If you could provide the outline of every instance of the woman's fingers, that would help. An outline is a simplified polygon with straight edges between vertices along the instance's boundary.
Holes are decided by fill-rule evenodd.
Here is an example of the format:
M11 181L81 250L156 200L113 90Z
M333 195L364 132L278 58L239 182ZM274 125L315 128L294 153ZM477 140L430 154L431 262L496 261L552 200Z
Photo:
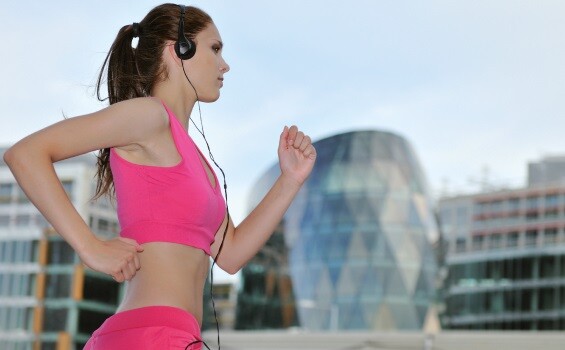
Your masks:
M300 151L304 152L309 145L311 144L311 140L309 136L305 135L302 140L299 146L297 147L301 150Z
M120 283L124 281L122 272L120 271L110 275L112 276L112 277L115 281Z
M135 254L134 259L134 265L136 270L139 270L141 267L141 265L138 254Z
M123 271L127 281L134 277L137 271L134 261L134 257L132 256L133 257L129 258L126 265L122 271Z
M298 129L297 126L293 125L288 129L287 144L289 146L293 146L298 133Z
M289 128L288 132L287 141L287 145L294 147L295 149L299 149L301 152L305 152L311 145L312 142L310 137L299 130L297 126L294 125ZM312 152L313 147L308 154L304 154L307 158Z
M128 244L135 246L138 251L143 251L143 247L138 243L134 240L129 238L119 237L117 239Z
M98 241L101 243L93 245L86 255L81 258L89 267L97 271L103 272L111 276L118 283L131 280L135 276L137 271L141 268L141 263L139 255L144 249L134 240L120 237L106 241Z
M313 145L311 143L310 146L309 144L305 150L304 150L303 154L305 157L314 159L316 156L316 151Z

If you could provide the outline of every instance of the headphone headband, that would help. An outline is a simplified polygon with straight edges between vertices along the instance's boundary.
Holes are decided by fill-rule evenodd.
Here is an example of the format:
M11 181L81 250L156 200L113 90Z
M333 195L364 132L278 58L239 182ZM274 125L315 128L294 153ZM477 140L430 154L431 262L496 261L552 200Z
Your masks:
M190 39L186 38L184 31L184 20L186 9L184 5L179 4L180 12L179 22L178 29L178 37L174 47L175 47L175 51L177 55L181 60L185 60L189 59L193 57L196 51L196 46L194 42Z

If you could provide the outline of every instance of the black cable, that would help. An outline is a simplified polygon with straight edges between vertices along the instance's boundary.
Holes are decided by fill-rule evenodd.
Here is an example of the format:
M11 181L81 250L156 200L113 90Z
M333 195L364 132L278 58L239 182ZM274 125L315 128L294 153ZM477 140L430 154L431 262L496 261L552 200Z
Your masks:
M219 326L215 304L213 290L213 269L222 250L229 225L230 220L227 191L227 187L225 173L215 160L212 153L208 142L205 136L201 113L200 103L197 91L186 73L182 59L181 63L185 77L195 92L201 127L200 130L193 119L189 115L189 119L204 139L209 153L209 157L217 168L221 171L224 184L224 193L226 205L226 210L227 220L220 246L211 266L210 275L211 275L210 288L210 292L216 325L217 330L218 350L221 350ZM187 350L189 346L198 343L202 343L206 348L210 350L207 344L202 340L197 340L188 344L184 349Z

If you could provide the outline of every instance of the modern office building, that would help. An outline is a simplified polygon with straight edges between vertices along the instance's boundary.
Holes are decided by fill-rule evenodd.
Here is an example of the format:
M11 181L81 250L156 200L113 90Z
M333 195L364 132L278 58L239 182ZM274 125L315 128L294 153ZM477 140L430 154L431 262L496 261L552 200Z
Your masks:
M447 259L448 274L444 288L445 310L441 318L444 327L449 329L548 330L565 330L565 183L559 181L565 176L565 158L553 158L529 164L528 186L524 188L502 190L493 192L447 198L442 199L439 204L439 214L442 231L449 245Z
M105 318L114 313L120 298L121 288L109 277L85 268L69 245L56 233L28 199L16 182L3 160L0 164L0 350L81 349L92 331L100 325ZM100 237L113 237L118 231L118 224L114 209L108 201L103 199L92 204L95 155L85 155L56 163L55 168L65 190L82 217ZM5 148L0 150L0 160L3 156Z
M393 133L377 131L359 131L340 134L314 142L318 155L314 169L264 250L242 270L242 289L238 297L238 317L252 305L257 309L254 313L237 318L236 325L238 329L287 327L292 324L310 330L417 330L422 328L435 296L436 259L431 245L438 237L436 222L425 177L413 149L405 139ZM251 196L250 209L256 205L281 173L276 163L258 181Z

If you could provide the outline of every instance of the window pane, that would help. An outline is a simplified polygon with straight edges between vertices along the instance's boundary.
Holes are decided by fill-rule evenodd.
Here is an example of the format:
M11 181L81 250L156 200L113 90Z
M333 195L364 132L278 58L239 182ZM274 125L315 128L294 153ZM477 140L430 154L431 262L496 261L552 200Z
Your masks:
M49 274L46 278L46 288L45 292L47 298L66 298L70 296L71 288L71 276L64 274Z
M71 246L64 241L60 240L61 241L50 241L48 248L48 264L70 264L74 263L75 253Z
M68 310L66 308L56 309L49 308L45 308L44 319L44 331L58 331L65 330L66 328Z
M0 203L7 203L11 202L11 197L13 185L12 183L1 183L0 186Z

